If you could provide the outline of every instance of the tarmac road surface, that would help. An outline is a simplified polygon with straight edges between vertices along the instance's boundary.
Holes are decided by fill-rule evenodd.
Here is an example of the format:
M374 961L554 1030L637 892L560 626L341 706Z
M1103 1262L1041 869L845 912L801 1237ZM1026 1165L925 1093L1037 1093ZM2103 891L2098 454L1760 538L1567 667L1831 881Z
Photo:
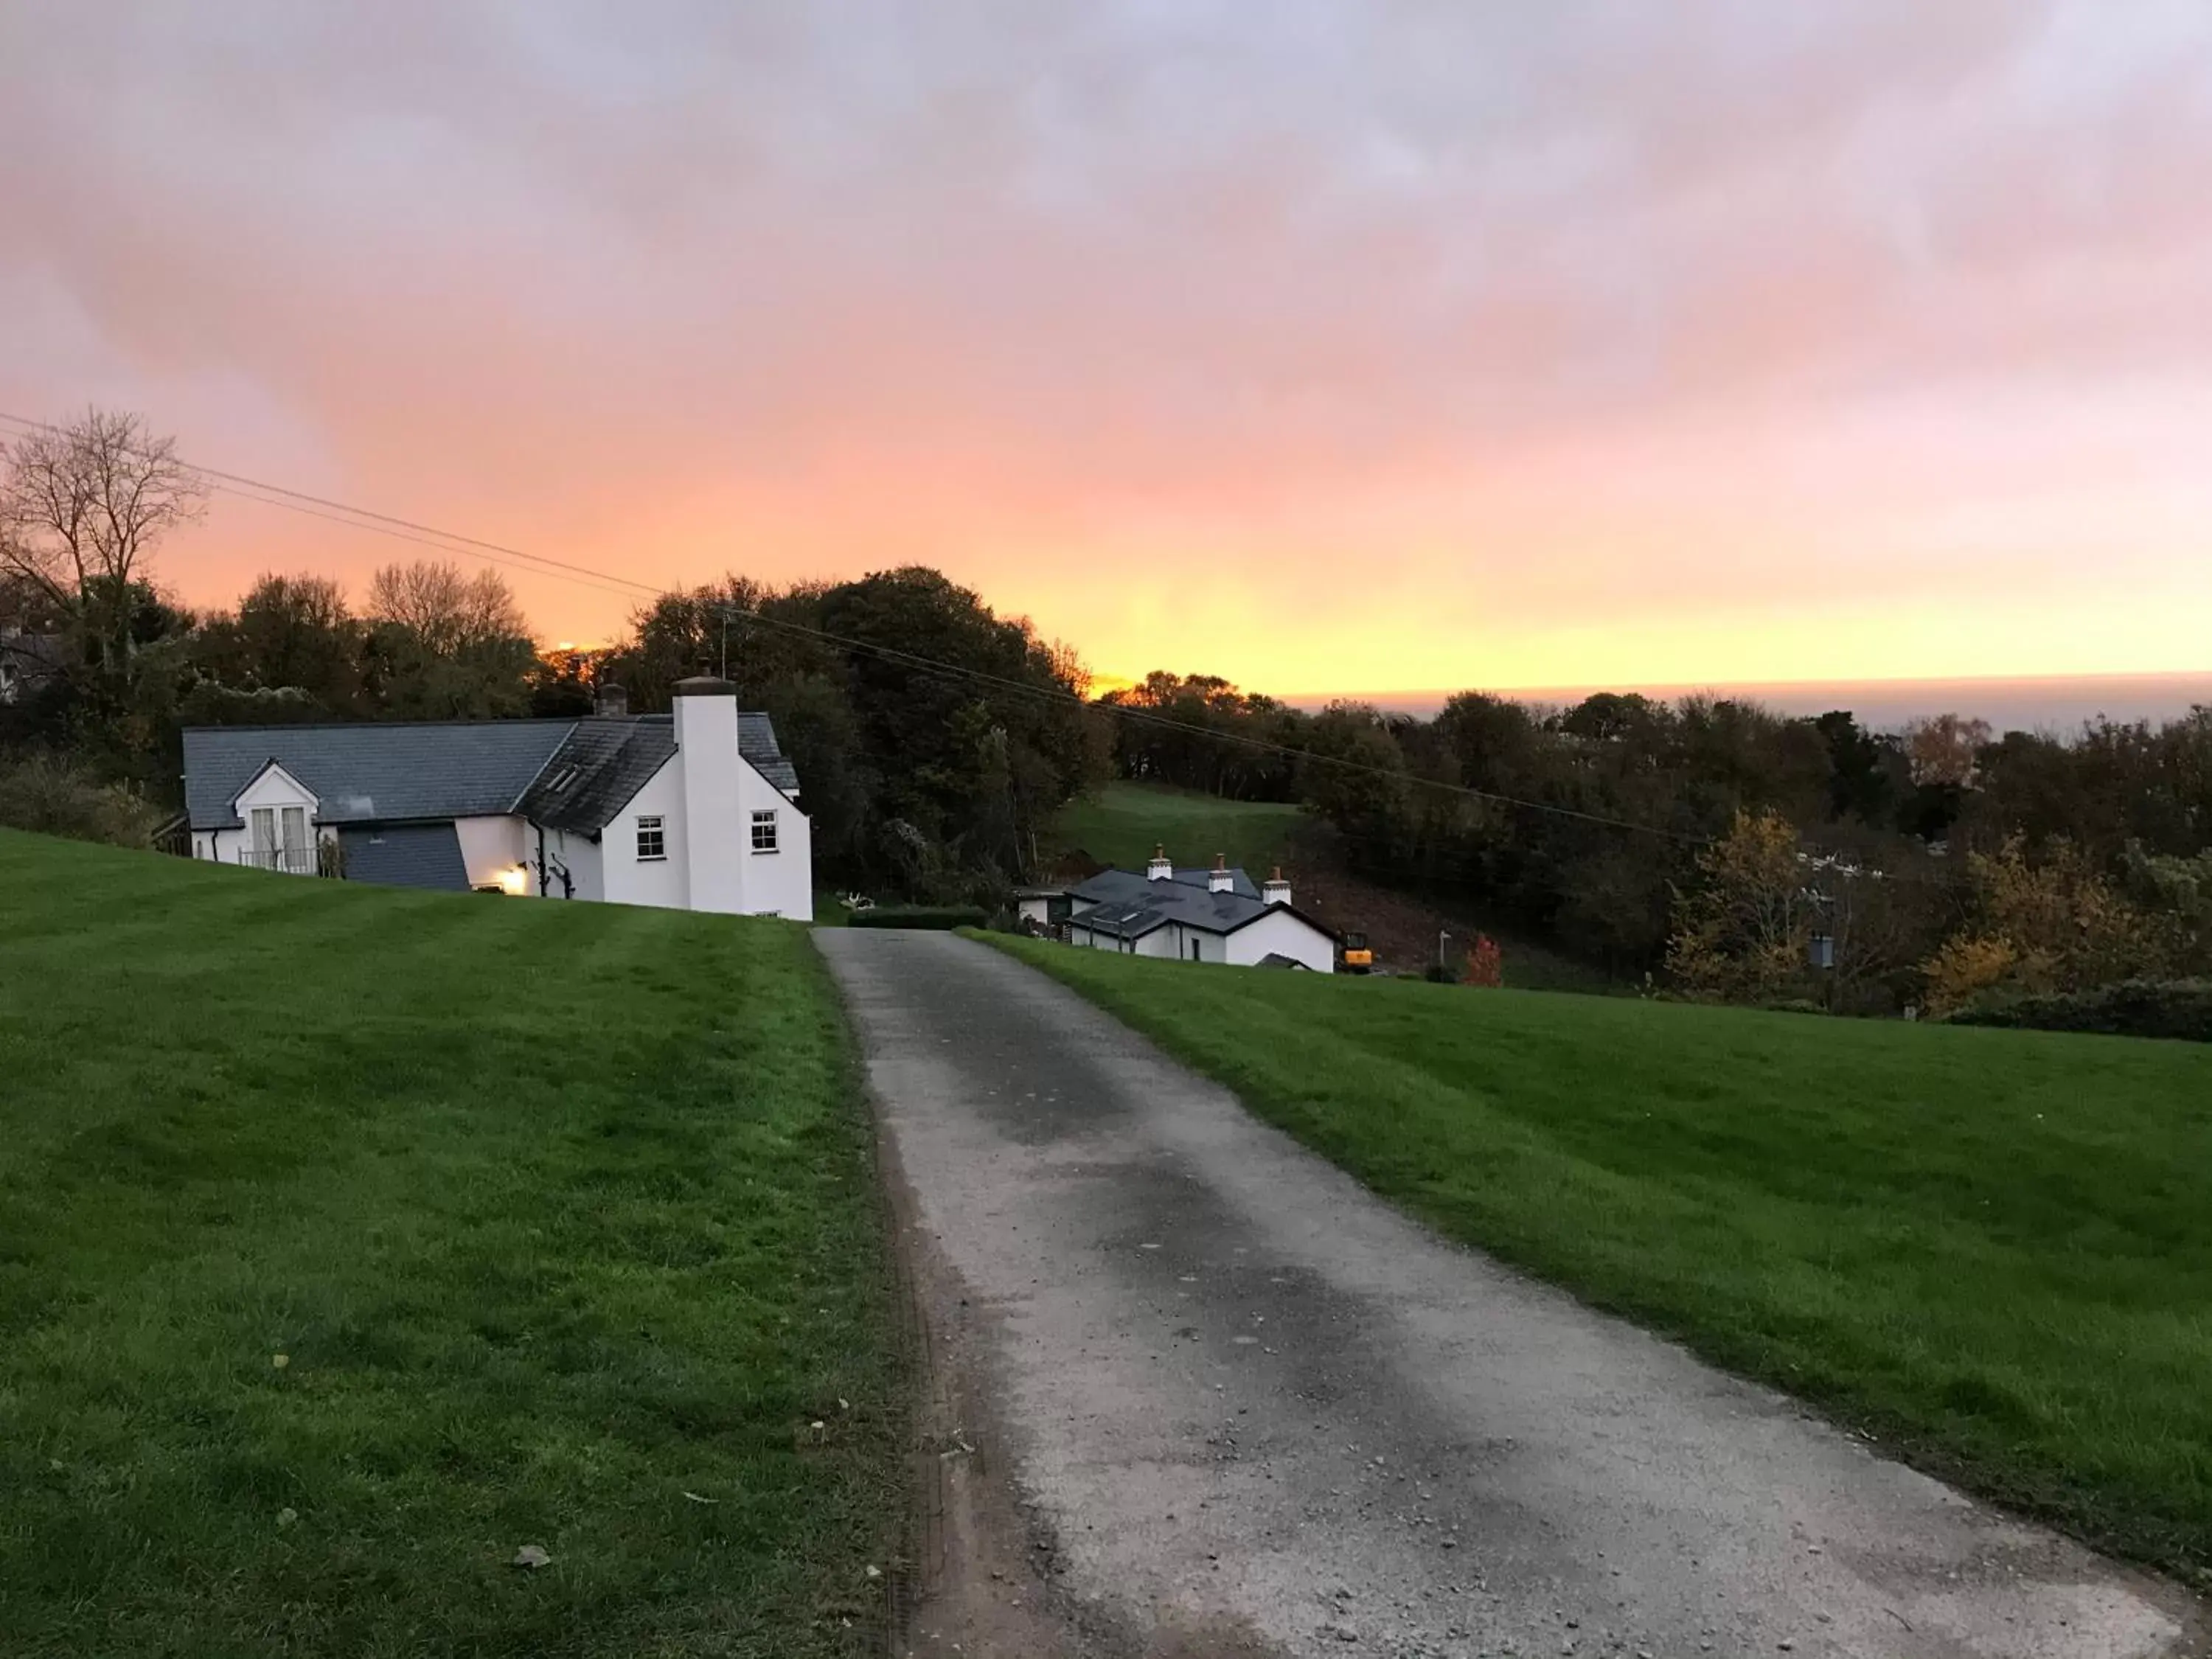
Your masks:
M1672 1346L1434 1237L1062 987L990 948L943 933L821 929L815 935L845 990L877 1102L931 1379L927 1545L901 1651L1034 1659L1097 1656L1599 1656L1794 1655L1817 1659L2140 1659L2198 1652L2202 1612L2185 1593L1963 1498L1769 1391L1721 1375Z

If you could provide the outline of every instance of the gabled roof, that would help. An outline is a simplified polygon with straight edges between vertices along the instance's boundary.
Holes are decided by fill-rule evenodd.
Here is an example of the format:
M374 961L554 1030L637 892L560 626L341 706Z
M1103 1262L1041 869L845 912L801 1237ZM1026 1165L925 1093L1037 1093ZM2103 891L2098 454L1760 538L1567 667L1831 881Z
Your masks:
M1154 879L1146 875L1110 867L1085 879L1068 890L1077 902L1091 908L1076 910L1070 921L1115 938L1135 939L1173 921L1214 933L1227 933L1264 915L1267 908L1248 874L1241 867L1230 870L1230 889L1214 893L1208 885L1213 872L1201 868L1176 871L1172 878Z
M739 747L742 757L784 795L795 800L799 794L799 781L793 764L781 751L769 714L764 713L739 711L738 717Z
M560 720L189 728L183 734L187 809L194 829L234 828L239 822L233 805L240 791L273 760L318 798L318 819L331 823L444 819L507 813L577 722Z
M425 822L522 812L556 828L592 834L611 820L675 750L672 721L666 715L623 719L592 716L581 719L339 724L188 728L183 734L186 810L194 830L238 828L234 801L249 782L271 763L278 764L318 799L317 820L325 823ZM738 714L739 754L787 797L796 797L799 781L765 714Z
M1164 889L1164 884L1157 884L1143 874L1117 868L1107 868L1067 889L1073 896L1101 902L1126 898L1134 902L1156 888ZM1202 867L1176 870L1171 879L1175 884L1207 891L1212 871ZM1261 896L1259 887L1242 867L1231 867L1228 872L1231 879L1231 891L1257 902Z
M532 821L552 829L589 835L605 828L676 751L672 725L660 722L597 718L579 721L520 797L514 809Z
M1286 914L1332 940L1334 933L1311 917L1285 904L1273 904L1236 891L1210 892L1202 882L1195 885L1179 879L1154 881L1127 872L1109 871L1085 881L1073 890L1079 900L1092 901L1068 918L1070 925L1109 937L1133 940L1171 922L1218 934L1229 934L1274 914Z
M739 750L742 757L783 794L795 800L801 791L795 768L781 750L769 715L764 713L740 711L738 715ZM672 730L672 715L654 714L636 717L636 724L658 726Z

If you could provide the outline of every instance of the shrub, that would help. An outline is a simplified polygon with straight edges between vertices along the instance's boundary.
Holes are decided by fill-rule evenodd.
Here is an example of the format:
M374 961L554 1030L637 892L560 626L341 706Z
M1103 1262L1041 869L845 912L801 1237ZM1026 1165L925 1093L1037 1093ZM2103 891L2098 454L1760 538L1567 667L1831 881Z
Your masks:
M2134 980L2075 993L2027 996L1960 1010L1948 1018L1951 1024L2149 1037L2212 1042L2212 980L2165 981Z
M35 754L13 760L0 759L0 826L44 834L135 848L148 847L162 815L137 793L121 786L105 782L86 769L48 755Z
M1929 1009L1939 1017L1971 1006L1976 999L2008 980L2021 965L2021 954L2008 939L1962 933L1948 939L1923 966Z
M847 925L854 927L905 928L948 931L965 927L983 927L988 919L986 912L978 906L881 906L852 913Z

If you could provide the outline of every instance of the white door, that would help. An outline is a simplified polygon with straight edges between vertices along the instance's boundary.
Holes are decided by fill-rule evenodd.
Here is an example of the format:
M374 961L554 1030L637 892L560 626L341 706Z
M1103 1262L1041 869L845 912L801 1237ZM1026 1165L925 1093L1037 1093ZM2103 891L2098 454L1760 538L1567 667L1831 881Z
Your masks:
M255 808L251 810L252 856L248 861L260 867L273 867L277 844L276 815L272 808Z
M304 807L287 806L282 809L282 829L283 855L283 866L288 872L308 874L311 871Z

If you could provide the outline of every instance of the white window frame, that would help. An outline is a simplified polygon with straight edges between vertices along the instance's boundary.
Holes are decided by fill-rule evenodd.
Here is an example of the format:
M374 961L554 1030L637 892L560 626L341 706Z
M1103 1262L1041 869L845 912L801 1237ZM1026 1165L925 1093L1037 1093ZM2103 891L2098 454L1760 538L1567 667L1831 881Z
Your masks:
M666 860L665 815L641 815L635 819L636 860L641 862ZM657 850L649 853L646 849L648 835Z
M256 857L272 856L278 846L276 808L267 806L250 808L250 845Z
M775 809L755 810L750 816L750 852L756 854L775 854L780 849L780 834L779 814ZM766 844L763 842L763 830L767 831Z

